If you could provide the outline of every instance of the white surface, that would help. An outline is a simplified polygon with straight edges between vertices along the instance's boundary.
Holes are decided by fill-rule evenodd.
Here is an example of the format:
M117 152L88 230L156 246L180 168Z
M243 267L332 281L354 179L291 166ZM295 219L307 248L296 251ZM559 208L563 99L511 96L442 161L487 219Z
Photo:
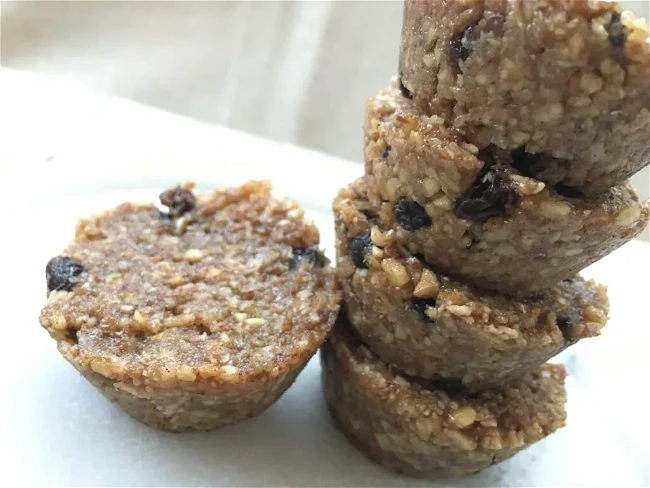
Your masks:
M346 443L329 419L319 392L319 365L313 360L292 388L272 408L254 420L206 434L164 434L141 425L104 400L57 353L53 343L37 323L38 312L45 299L44 264L63 247L71 235L77 217L129 199L154 199L161 188L191 178L202 186L231 185L249 178L272 177L280 194L293 196L304 204L321 229L325 247L332 250L332 224L328 206L337 189L358 174L362 168L320 154L207 125L117 99L100 97L0 70L0 180L3 186L0 291L4 333L0 348L0 451L0 478L29 485L199 486L431 486L436 484L400 477L373 465ZM648 245L635 241L589 269L587 274L609 283L612 303L611 321L600 338L583 342L563 356L569 367L569 426L520 455L477 476L457 482L453 486L648 486L647 412L648 317L643 306L647 298Z

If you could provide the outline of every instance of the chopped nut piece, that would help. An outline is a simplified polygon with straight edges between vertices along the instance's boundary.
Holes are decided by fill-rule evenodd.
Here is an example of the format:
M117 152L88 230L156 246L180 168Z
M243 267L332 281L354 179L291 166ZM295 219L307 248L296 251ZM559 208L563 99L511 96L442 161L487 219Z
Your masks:
M450 414L451 421L459 428L463 428L467 427L475 422L476 418L476 411L471 407L464 407Z
M395 286L401 286L407 283L410 279L408 274L406 270L397 260L391 259L386 259L382 261L382 267L388 276L391 283Z
M201 250L197 249L191 249L186 252L184 256L185 260L186 260L191 263L196 263L202 260L204 256L204 254Z
M265 324L266 320L262 318L250 318L245 320L246 323L251 326L257 327Z
M414 290L413 295L417 297L436 297L438 293L439 289L439 284L438 280L436 276L432 271L428 269L424 269L421 276L420 280L416 286Z

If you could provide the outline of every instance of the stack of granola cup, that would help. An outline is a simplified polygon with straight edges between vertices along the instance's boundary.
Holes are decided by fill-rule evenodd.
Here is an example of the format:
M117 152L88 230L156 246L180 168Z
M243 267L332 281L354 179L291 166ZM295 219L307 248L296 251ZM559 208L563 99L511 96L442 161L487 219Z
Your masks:
M367 103L365 126L365 175L340 192L333 204L337 239L337 265L343 281L345 307L338 324L322 351L324 397L344 435L371 459L406 475L447 477L468 475L508 458L565 425L564 367L545 362L582 339L599 335L610 311L605 288L580 276L578 272L639 234L648 223L649 208L624 179L648 164L650 153L650 56L647 26L613 3L544 0L491 2L482 0L448 2L406 0L399 78Z

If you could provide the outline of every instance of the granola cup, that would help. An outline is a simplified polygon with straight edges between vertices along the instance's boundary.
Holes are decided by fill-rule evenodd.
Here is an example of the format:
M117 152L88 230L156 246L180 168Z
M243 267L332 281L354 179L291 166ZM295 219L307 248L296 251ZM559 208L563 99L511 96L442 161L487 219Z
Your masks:
M492 146L481 150L463 140L456 130L447 128L439 117L423 115L394 85L367 102L365 132L366 189L373 213L384 230L394 228L402 244L413 254L422 254L427 261L449 274L473 284L511 295L522 295L545 289L574 276L586 267L638 235L647 225L650 206L645 202L640 202L636 193L627 183L613 187L597 196L586 196L576 189L562 184L550 185L521 174L519 162L508 152Z
M454 478L473 474L511 457L565 425L566 413L565 368L560 365L545 364L525 377L519 384L496 391L486 391L473 396L450 393L422 381L406 377L383 363L351 334L345 323L340 320L321 349L322 382L325 399L341 431L351 443L374 462L402 474L418 477Z
M248 182L239 188L194 195L190 184L161 193L161 201L169 210L161 213L154 205L124 204L99 216L79 221L75 238L61 256L54 257L47 265L48 300L39 320L55 341L61 354L109 399L118 403L128 414L152 427L169 431L208 430L258 415L282 395L322 343L338 315L340 295L337 277L318 248L319 232L293 201L273 199L267 182Z
M361 196L351 198L349 190L342 190L335 203L337 266L343 286L344 312L350 325L369 348L384 361L412 376L418 376L456 390L473 392L513 384L568 347L583 339L598 336L606 323L609 306L605 287L578 277L561 282L530 297L517 299L474 287L443 274L418 257L410 255L400 244L393 229L383 233L365 214L369 202Z
M586 0L477 0L457 1L405 0L400 57L402 91L428 113L442 117L446 123L462 132L465 138L481 149L493 144L501 148L529 154L527 175L553 185L559 183L596 195L623 181L650 163L650 44L647 24L629 12L622 12L618 3Z

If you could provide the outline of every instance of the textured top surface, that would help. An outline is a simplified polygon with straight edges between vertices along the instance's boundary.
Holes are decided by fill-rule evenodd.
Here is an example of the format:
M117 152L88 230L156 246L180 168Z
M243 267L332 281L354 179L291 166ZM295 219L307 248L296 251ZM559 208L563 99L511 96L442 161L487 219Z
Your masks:
M440 272L418 256L411 256L399 243L394 230L383 232L375 225L362 181L358 181L340 191L333 205L336 221L340 228L337 245L340 274L358 286L361 282L371 289L385 289L385 293L375 293L370 309L384 313L391 309L419 309L420 318L432 321L452 318L458 324L462 324L462 333L468 333L470 329L482 329L490 340L515 344L563 342L562 336L571 341L599 335L605 323L609 308L606 287L578 276L568 279L527 297L513 298L491 291L472 286ZM390 297L393 303L381 304L384 297ZM410 307L404 304L411 300ZM402 318L403 326L408 322ZM351 276L356 273L357 281ZM401 306L394 305L403 301Z
M499 147L538 155L546 163L531 165L529 175L548 183L562 183L592 193L599 193L631 176L650 162L648 135L650 124L650 48L647 25L629 12L622 12L617 3L588 0L491 0L429 1L407 0L405 4L400 61L400 71L404 93L464 132L464 136L480 148L493 144Z
M250 182L237 189L194 196L190 185L163 192L161 202L169 207L165 213L152 205L125 204L96 217L79 221L75 239L62 254L48 263L48 302L41 314L41 324L82 364L108 377L159 384L213 378L233 384L253 377L276 376L313 353L332 326L338 310L338 284L323 255L318 251L319 233L315 226L304 219L302 210L293 201L272 199L268 182Z

